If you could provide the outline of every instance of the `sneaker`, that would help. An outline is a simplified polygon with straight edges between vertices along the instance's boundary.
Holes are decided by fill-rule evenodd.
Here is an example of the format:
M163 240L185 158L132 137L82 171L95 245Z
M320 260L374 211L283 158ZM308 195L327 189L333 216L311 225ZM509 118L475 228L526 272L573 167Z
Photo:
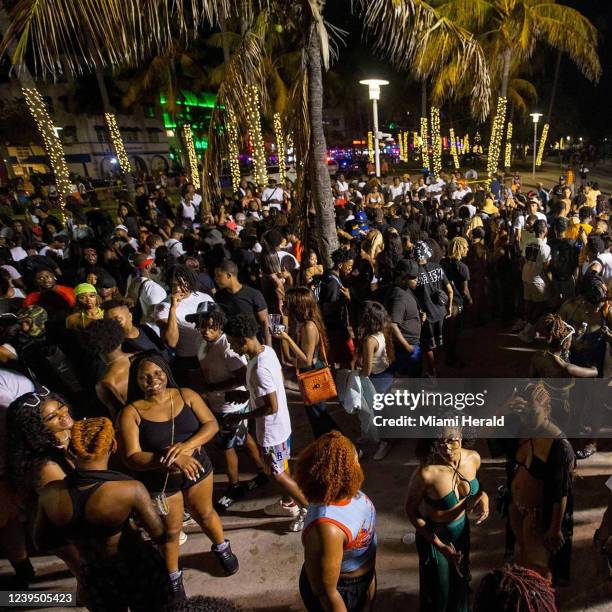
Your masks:
M249 491L255 489L268 483L269 479L267 475L262 471L258 471L257 475L246 483L247 488Z
M186 600L187 598L183 582L183 572L181 571L176 578L170 578L172 593L171 600L170 604L177 604Z
M411 545L415 543L416 539L416 533L414 532L407 532L402 538L401 542L405 545Z
M222 551L216 550L214 544L211 549L217 558L224 571L226 576L232 575L238 572L239 568L239 563L236 555L232 552L230 544L228 540L224 541L228 544Z
M181 546L187 541L188 537L186 533L185 532L181 530L179 534L179 546Z
M287 505L283 503L281 499L280 499L264 508L264 513L269 516L290 517L296 517L300 513L300 509L298 505L294 503Z
M305 518L307 513L307 508L301 508L298 513L294 520L290 524L288 529L292 532L299 532L303 530Z
M387 455L390 449L390 444L385 440L380 441L376 451L373 456L373 460L378 461L383 460Z
M583 460L588 458L597 452L597 446L591 443L580 449L575 452L577 459Z
M514 332L518 332L522 330L525 327L526 323L523 319L519 319L512 325L511 330Z
M184 529L186 527L197 526L197 525L196 521L192 518L189 512L184 511L183 516L183 525Z
M224 512L236 502L243 497L246 492L246 489L244 485L240 483L235 483L235 484L228 486L224 494L220 499L216 501L214 505L217 512Z

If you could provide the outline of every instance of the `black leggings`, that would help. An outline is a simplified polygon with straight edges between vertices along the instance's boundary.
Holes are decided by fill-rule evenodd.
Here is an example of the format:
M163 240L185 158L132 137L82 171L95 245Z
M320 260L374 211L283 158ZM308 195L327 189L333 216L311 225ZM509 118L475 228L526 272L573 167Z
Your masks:
M366 609L366 607L370 602L368 595L369 589L373 579L375 579L375 570L373 569L363 575L355 578L344 578L340 577L337 584L337 589L345 604L347 612L359 612ZM312 590L304 567L303 565L299 580L299 585L300 593L306 609L309 612L325 612L317 595Z

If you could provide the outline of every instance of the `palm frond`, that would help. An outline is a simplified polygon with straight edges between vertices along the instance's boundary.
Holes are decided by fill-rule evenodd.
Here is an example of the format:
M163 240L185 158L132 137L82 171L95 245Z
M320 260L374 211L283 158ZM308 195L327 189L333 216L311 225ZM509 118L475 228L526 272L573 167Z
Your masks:
M31 69L35 74L56 76L67 71L74 75L104 67L125 67L136 66L152 55L161 53L174 44L191 38L200 26L217 24L220 16L227 16L240 10L243 4L222 0L176 0L172 2L165 0L18 0L11 12L11 24L0 47L0 53L6 53L11 37L18 41L12 60L14 64L21 65L27 57L32 59ZM265 1L249 0L248 5Z
M477 113L481 119L488 115L490 96L490 78L486 59L479 43L467 30L454 23L429 3L422 0L360 0L366 39L372 41L377 52L386 57L400 70L411 69L418 80L433 78L453 58L470 70L472 82L471 97L478 102L479 109Z

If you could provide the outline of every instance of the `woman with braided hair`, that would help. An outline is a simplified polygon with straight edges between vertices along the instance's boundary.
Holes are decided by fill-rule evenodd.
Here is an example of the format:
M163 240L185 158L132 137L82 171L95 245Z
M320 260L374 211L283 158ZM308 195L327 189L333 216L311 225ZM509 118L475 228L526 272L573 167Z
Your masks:
M550 583L535 571L516 565L508 565L501 569L493 570L484 576L477 591L474 602L474 612L489 612L493 610L500 612L557 612L557 606L555 600L555 592Z
M364 477L358 458L357 452L350 440L337 431L331 431L320 437L304 449L298 457L295 475L296 481L309 501L303 532L304 562L299 581L300 594L308 612L321 612L325 610L345 610L349 612L370 609L376 590L375 563L377 542L376 533L376 512L369 498L360 490Z
M557 585L569 583L571 547L573 528L573 474L576 464L574 451L563 433L550 417L551 409L551 395L543 383L528 385L521 394L514 393L506 405L507 410L520 414L521 430L517 439L510 440L508 449L509 501L508 518L519 548L518 560L521 565L534 570Z
M78 421L74 424L69 448L76 465L75 470L64 479L49 483L41 492L34 534L35 540L43 547L52 547L62 542L74 543L80 553L82 581L88 600L88 608L94 612L143 611L161 611L170 601L171 587L164 560L150 542L145 542L129 520L132 515L158 545L165 542L164 528L144 485L128 476L108 469L109 456L116 451L115 433L110 419L102 417Z

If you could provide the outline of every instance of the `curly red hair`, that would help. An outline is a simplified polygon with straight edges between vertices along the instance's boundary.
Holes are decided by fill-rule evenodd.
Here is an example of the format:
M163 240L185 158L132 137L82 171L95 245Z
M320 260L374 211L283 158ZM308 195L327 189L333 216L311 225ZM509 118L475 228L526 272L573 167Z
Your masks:
M364 479L364 474L358 461L355 448L351 441L338 431L331 431L319 438L303 449L298 458L294 474L295 480L310 503L328 504L353 497L359 491Z
M111 421L105 417L98 417L81 420L74 423L71 433L70 449L78 459L96 459L106 454L113 449L115 442L115 432Z

